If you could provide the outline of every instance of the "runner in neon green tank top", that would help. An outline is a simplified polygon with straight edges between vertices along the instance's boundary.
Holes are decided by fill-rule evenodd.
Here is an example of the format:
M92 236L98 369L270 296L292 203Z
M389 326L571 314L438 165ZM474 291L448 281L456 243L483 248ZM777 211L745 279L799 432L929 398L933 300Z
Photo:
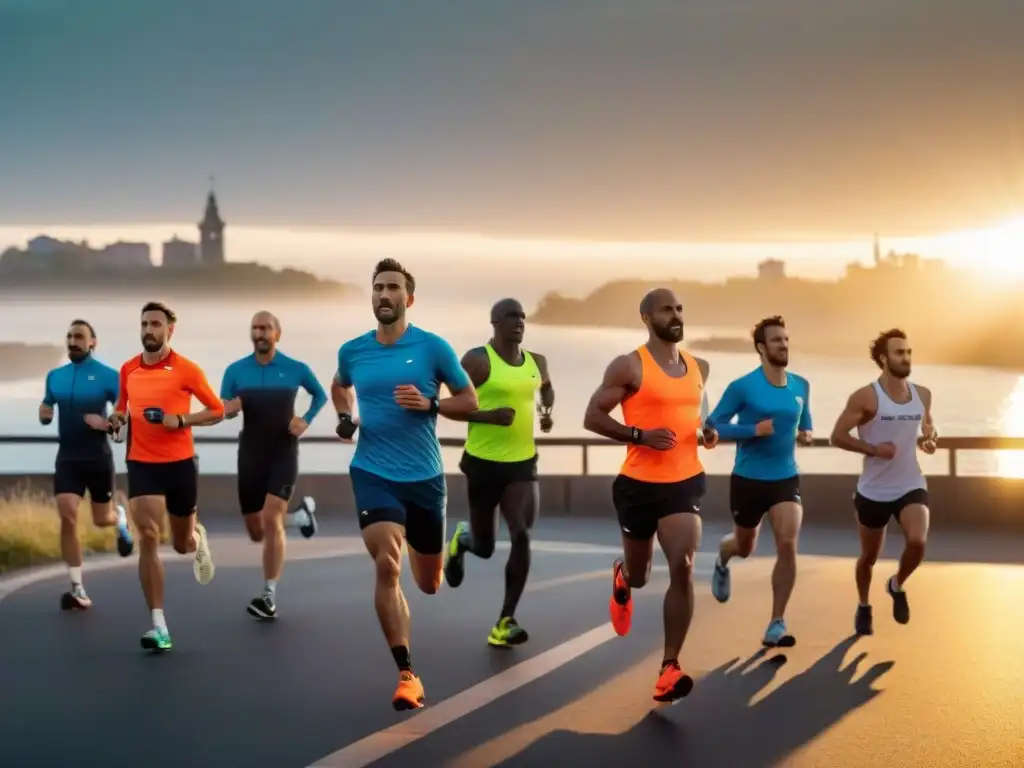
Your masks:
M536 443L534 437L534 411L540 414L539 426L543 432L551 431L554 396L545 357L521 349L526 315L520 302L507 298L493 306L490 319L495 332L487 346L471 349L461 360L477 391L480 409L463 420L469 421L468 436L460 467L466 476L471 522L459 522L449 544L445 567L445 578L450 587L459 587L465 575L465 552L487 559L493 554L497 527L496 509L500 509L509 529L511 548L506 574L505 599L497 621L487 640L493 646L504 647L523 644L529 637L513 618L528 577L530 562L530 531L535 523L539 508Z

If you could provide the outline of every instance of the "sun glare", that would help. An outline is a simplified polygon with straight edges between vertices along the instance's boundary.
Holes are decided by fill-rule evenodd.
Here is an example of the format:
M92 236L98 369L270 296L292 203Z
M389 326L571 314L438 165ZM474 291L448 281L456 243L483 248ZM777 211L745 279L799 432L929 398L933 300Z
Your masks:
M994 279L1024 278L1024 216L989 229L956 233L948 236L962 252L960 264Z

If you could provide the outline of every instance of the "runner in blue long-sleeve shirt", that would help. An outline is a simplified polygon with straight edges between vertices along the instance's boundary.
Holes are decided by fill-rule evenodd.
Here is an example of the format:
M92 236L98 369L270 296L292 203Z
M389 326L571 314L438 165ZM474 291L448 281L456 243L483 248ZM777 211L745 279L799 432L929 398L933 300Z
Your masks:
M795 456L796 444L810 445L812 422L809 406L809 386L807 380L786 370L789 360L789 341L783 318L775 316L759 321L753 332L754 345L761 358L761 366L729 384L707 422L718 431L721 440L737 442L735 465L730 480L730 506L734 521L734 531L722 540L712 580L712 592L721 603L729 600L731 585L728 563L733 556L747 558L755 549L762 518L768 514L776 541L777 559L772 577L773 595L772 618L763 640L765 646L793 646L796 640L787 631L783 616L796 580L796 546L802 519L799 472Z

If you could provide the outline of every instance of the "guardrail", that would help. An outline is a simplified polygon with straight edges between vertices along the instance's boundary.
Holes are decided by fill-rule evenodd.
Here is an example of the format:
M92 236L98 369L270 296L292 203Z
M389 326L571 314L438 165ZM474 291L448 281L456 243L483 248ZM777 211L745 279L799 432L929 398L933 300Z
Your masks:
M948 474L952 477L957 476L957 455L959 451L989 451L1024 450L1024 437L978 436L939 437L938 450L946 451L948 456ZM589 452L591 448L623 447L623 444L603 438L573 437L542 437L536 439L537 447L578 447L582 454L582 475L589 475ZM0 435L0 445L11 444L58 444L58 437L53 435L29 435L7 436ZM195 434L196 444L230 445L238 443L238 436L205 435ZM339 444L338 438L333 436L309 435L300 440L305 444ZM441 447L460 448L466 443L464 438L439 437ZM815 438L810 448L832 448L830 441L824 438Z

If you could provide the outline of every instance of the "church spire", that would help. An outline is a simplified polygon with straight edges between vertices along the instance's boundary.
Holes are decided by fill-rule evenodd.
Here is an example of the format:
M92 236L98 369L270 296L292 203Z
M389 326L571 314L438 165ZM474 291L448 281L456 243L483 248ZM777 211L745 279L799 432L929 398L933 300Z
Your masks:
M225 260L223 234L226 224L221 218L213 184L214 179L211 175L204 217L198 225L200 236L200 260L203 265L223 264Z

